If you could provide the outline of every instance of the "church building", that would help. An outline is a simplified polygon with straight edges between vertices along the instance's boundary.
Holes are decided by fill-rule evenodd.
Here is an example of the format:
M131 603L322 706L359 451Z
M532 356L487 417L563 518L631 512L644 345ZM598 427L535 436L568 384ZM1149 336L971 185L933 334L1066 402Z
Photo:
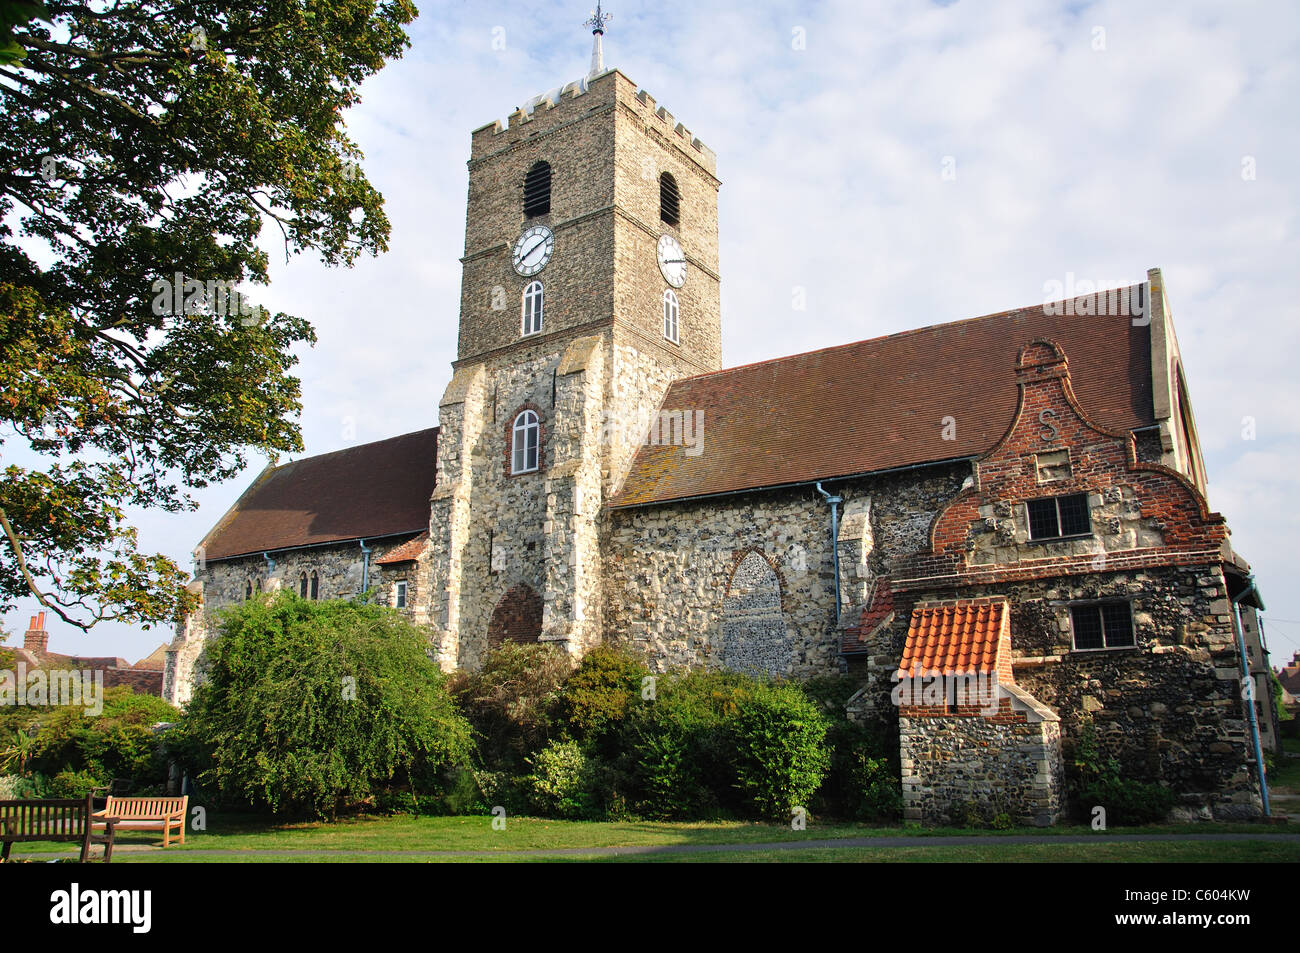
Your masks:
M846 672L860 684L850 713L898 727L906 817L937 822L958 804L982 803L1028 823L1053 823L1065 812L1064 753L1087 725L1127 776L1168 784L1183 816L1252 817L1265 809L1257 764L1273 737L1272 692L1254 613L1262 604L1223 518L1207 505L1205 470L1164 282L1157 268L1130 286L733 368L722 367L717 169L714 153L645 90L601 61L599 16L591 72L472 132L457 355L432 428L267 468L199 544L195 585L204 605L180 626L167 658L165 696L187 702L221 608L284 587L308 599L350 598L365 592L429 628L432 652L445 669L474 668L503 641L551 643L576 658L603 641L643 654L652 669L709 665L787 679Z

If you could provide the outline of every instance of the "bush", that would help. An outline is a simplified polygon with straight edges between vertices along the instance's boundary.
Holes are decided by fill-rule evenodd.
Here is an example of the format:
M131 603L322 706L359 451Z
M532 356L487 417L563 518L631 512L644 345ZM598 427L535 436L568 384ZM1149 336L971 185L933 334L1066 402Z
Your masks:
M564 685L560 711L569 733L578 740L602 740L619 727L633 705L641 698L643 680L651 673L642 661L625 650L602 644L589 651Z
M448 776L443 769L467 762L471 748L470 730L446 691L444 676L428 655L428 634L391 609L342 600L314 602L283 592L254 599L228 610L220 619L219 636L207 646L205 678L168 742L196 770L198 784L210 787L219 799L277 813L328 816L396 792L412 804L445 793Z
M634 704L625 723L621 743L627 751L630 779L638 814L659 818L692 818L716 816L722 810L737 810L741 804L735 784L734 755L726 722L737 712L741 697L752 690L753 680L737 673L697 670L684 673L672 673L657 680L655 698Z
M87 771L63 771L53 777L48 784L45 795L46 797L59 799L84 798L96 789L107 788L109 780Z
M852 803L850 815L859 819L873 821L893 821L902 817L902 806L901 778L891 759L870 756L865 748L852 753L853 765L850 771L851 786L856 795Z
M526 771L527 758L542 748L551 737L557 718L562 687L572 668L569 658L562 651L550 645L507 643L488 654L481 669L475 673L458 672L450 681L448 689L474 729L478 763L482 766L521 774Z
M59 706L15 709L0 716L0 766L23 776L32 773L48 776L87 774L102 780L105 787L113 779L126 779L131 790L151 789L166 782L167 764L154 725L179 718L179 711L155 696L134 693L130 688L121 686L104 690L102 713L92 716L79 706Z
M1080 806L1090 814L1093 806L1105 807L1107 825L1122 826L1134 826L1163 822L1175 804L1173 792L1157 783L1117 778L1108 778L1093 782L1082 789L1079 796Z
M825 743L828 725L815 704L796 685L760 683L739 699L738 708L728 725L736 754L737 782L753 814L775 820L788 820L794 808L807 805L828 771L830 758Z
M871 821L894 821L902 816L901 772L897 739L896 709L891 709L889 717L864 725L849 719L846 708L849 699L861 685L861 680L843 675L813 677L802 684L803 692L814 700L829 725L826 740L830 753L830 765L814 800L816 810L836 816Z
M528 761L534 770L524 780L530 807L544 816L574 819L589 818L596 814L596 797L593 790L594 768L576 742L553 742Z

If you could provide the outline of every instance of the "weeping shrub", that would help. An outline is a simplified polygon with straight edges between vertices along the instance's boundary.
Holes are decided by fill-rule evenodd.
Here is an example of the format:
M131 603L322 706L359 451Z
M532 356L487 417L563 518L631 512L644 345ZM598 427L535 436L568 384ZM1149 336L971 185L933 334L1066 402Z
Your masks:
M392 791L406 791L413 800L442 793L450 767L467 762L471 746L469 727L446 692L444 676L428 654L428 634L388 608L347 601L310 601L284 591L247 601L222 615L217 638L207 646L206 678L167 741L196 774L199 786L210 788L221 800L281 814L331 816Z

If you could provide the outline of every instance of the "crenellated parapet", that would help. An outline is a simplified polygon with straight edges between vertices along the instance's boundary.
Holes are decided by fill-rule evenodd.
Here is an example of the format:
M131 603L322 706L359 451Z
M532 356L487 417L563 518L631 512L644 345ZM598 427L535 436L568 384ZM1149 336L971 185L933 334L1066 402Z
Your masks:
M504 121L495 120L473 131L470 164L599 112L620 105L638 115L646 125L712 174L716 174L716 155L666 108L657 104L654 98L618 70L610 70L594 78L577 80L533 97L508 115Z

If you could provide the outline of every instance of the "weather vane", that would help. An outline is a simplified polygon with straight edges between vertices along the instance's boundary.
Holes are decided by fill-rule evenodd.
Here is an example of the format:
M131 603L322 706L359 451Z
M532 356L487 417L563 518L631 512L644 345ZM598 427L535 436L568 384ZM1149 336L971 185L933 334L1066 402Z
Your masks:
M599 1L596 10L591 12L591 16L583 25L593 27L593 34L603 35L605 28L605 23L612 18L612 14L602 13Z

